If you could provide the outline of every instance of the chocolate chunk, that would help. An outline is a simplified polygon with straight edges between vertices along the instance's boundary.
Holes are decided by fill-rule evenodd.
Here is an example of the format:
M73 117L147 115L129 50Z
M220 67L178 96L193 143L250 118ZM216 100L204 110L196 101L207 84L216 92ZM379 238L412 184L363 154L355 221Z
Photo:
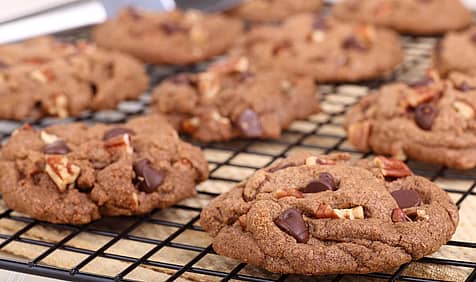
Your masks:
M408 87L409 86L413 88L424 87L429 85L433 83L433 79L430 77L425 77L421 79L413 82L408 83Z
M396 208L392 210L392 212L391 217L393 222L410 222L412 221L405 213L401 208Z
M155 169L151 166L151 162L147 159L143 159L133 164L133 168L136 175L136 184L139 190L147 193L151 193L157 190L157 187L161 185L165 177L165 172L161 170L160 171Z
M187 29L183 27L176 23L170 22L166 23L162 23L160 26L161 28L166 34L171 35L176 33L183 32L187 31Z
M68 153L71 151L69 147L67 146L65 142L61 140L59 140L47 145L43 150L43 152L46 154L52 154L63 155Z
M329 27L327 22L325 18L320 16L321 17L316 17L316 18L313 23L312 26L314 30L319 30L324 31L328 29Z
M406 189L408 190L401 189L403 190L397 190L391 193L391 194L398 204L398 206L402 209L419 206L422 204L422 200L420 196L417 191L411 190Z
M117 136L123 135L125 134L134 135L135 133L134 131L126 128L119 127L115 127L105 132L103 138L104 141L111 139Z
M368 49L363 43L354 36L350 36L343 40L342 45L341 45L343 49L352 49L360 51L364 51Z
M462 83L454 87L458 90L464 92L470 91L476 89L475 87L471 86L465 81L462 82Z
M315 193L322 192L328 190L332 190L332 191L336 190L336 184L334 179L332 175L326 172L320 174L318 180L310 182L307 186L299 190L304 193Z
M302 243L306 243L309 239L309 232L301 213L297 210L293 208L288 208L290 209L285 210L281 215L274 220L275 224L282 230L295 238L297 242Z
M437 115L437 109L431 104L427 103L425 104L421 104L416 107L415 112L415 121L419 127L425 130L431 130L433 123L434 120Z
M260 137L263 133L263 132L261 124L260 119L257 113L250 109L247 109L243 111L239 117L237 122L238 126L245 136L250 137Z

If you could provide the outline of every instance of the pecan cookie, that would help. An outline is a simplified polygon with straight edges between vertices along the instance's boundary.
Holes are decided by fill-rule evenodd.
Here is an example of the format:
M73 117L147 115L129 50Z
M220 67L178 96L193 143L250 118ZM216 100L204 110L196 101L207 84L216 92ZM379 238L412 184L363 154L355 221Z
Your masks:
M454 73L448 80L441 80L433 70L422 80L409 84L397 83L384 86L375 93L363 98L356 106L349 111L346 124L349 141L357 148L364 151L371 150L379 154L389 154L401 159L409 158L461 169L466 169L476 167L476 121L475 117L476 99L476 80L461 74Z
M76 116L86 110L98 110L115 108L120 101L134 99L141 95L148 87L148 78L142 63L127 55L116 52L107 51L85 42L74 44L61 43L51 38L44 38L0 48L0 55L7 54L4 68L0 68L0 118L20 120L25 118L34 119L48 116L61 117ZM53 48L49 51L56 54L52 56L46 52L46 48Z
M301 119L319 111L318 99L316 95L317 89L311 78L292 77L276 71L255 71L246 57L235 57L211 66L207 71L196 74L183 73L162 82L153 92L152 110L166 115L175 127L197 139L205 142L227 140L237 137L254 138L277 138L281 135L282 129L287 127L294 119Z
M115 125L98 124L93 126L77 123L52 126L42 130L36 130L26 125L16 131L2 148L0 162L0 180L3 198L8 207L35 218L55 223L84 224L104 216L144 214L156 208L166 207L195 194L195 184L207 178L208 173L206 160L200 150L180 140L175 130L161 116L148 116L134 119L125 124Z
M282 20L292 15L307 12L317 12L322 5L322 0L311 0L313 1L305 0L250 0L243 3L239 6L229 11L228 14L235 17L254 22L265 22Z
M141 11L129 8L120 12L117 18L100 25L94 29L92 35L98 45L108 48L122 51L130 54L148 63L163 64L189 64L199 62L224 53L241 34L244 25L239 21L219 14L206 14L196 11L174 11L161 13Z
M351 161L348 154L337 154L325 156L316 156L305 153L278 162L257 172L247 180L239 184L230 191L217 197L202 211L200 225L214 237L213 248L219 254L238 259L274 272L313 275L345 273L364 273L387 270L434 252L452 237L458 222L458 210L444 191L423 177L413 175L407 166L398 160L378 157L372 160Z
M344 0L336 5L333 9L333 15L338 18L344 20L352 20L361 22L370 23L391 28L403 33L418 35L427 35L440 34L452 30L456 30L464 28L471 24L472 20L472 13L458 0L357 0Z
M433 60L433 67L443 76L447 76L452 71L456 71L465 73L474 76L476 75L476 26L474 26L462 32L451 32L445 35L443 39L437 43L434 49Z
M238 48L233 52L247 54L254 63L261 69L282 69L295 74L312 76L319 81L327 82L348 81L356 81L376 78L392 71L403 59L403 52L401 48L399 36L392 31L386 30L363 24L344 23L330 18L325 18L311 14L303 14L289 18L279 26L261 26L253 28L240 43Z

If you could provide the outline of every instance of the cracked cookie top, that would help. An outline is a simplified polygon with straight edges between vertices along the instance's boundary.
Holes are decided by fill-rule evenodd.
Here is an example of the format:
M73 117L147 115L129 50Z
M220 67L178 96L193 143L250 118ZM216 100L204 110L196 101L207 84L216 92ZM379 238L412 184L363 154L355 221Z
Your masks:
M426 77L411 84L397 83L386 85L372 94L364 98L348 112L346 124L349 141L358 149L365 151L371 150L379 154L387 154L402 159L409 158L456 168L466 169L476 167L476 121L475 116L476 102L476 80L463 74L454 73L446 80L441 80L435 71L429 71Z
M433 54L433 66L441 75L446 77L451 72L455 71L464 73L472 76L476 76L476 25L464 31L458 32L451 32L445 35L444 38L437 42Z
M52 126L38 131L26 124L15 132L1 150L0 167L0 180L3 198L8 207L26 214L34 218L55 223L84 224L103 216L144 214L154 209L169 206L195 194L195 184L207 178L208 172L207 163L200 150L180 140L173 128L161 116L149 116L134 119L125 124L108 125L100 124L90 126L80 123Z
M0 118L17 120L26 119L36 119L44 117L61 117L78 116L82 111L89 110L95 111L115 108L120 101L138 98L148 87L148 78L142 63L127 55L116 52L107 51L87 42L78 42L74 44L59 42L50 37L45 37L29 41L0 47L0 57L5 60L0 68Z
M373 159L353 161L348 154L338 154L319 156L304 153L280 161L257 172L248 179L215 199L202 211L201 226L214 237L213 246L217 253L247 262L262 267L272 272L314 275L342 273L364 273L389 269L432 253L452 237L458 222L458 210L445 192L423 177L415 176L405 164L395 159L388 159L380 156Z
M187 64L196 63L226 52L241 34L243 29L243 24L238 20L219 14L205 14L198 11L184 11L176 10L168 12L148 12L129 8L120 11L117 17L98 26L94 29L92 35L97 44L104 47L125 52L130 54L148 63L163 64Z
M291 76L279 71L258 71L244 55L227 59L211 66L204 72L196 74L182 73L163 81L153 92L152 109L167 116L175 127L197 139L206 142L227 140L238 137L251 138L277 138L281 135L282 129L287 128L293 120L305 118L310 115L319 111L319 103L316 94L317 88L312 79L304 77Z
M391 28L403 33L407 33L417 35L429 35L445 33L447 31L461 29L471 24L472 20L472 13L458 0L344 0L333 7L333 15L338 18L344 20L350 20L374 24Z
M308 0L250 0L244 2L239 6L229 11L228 14L234 17L254 22L265 22L282 20L289 16L305 12L317 12L322 5L322 0L316 0L310 1Z
M366 24L347 23L313 14L301 14L289 18L279 25L264 25L255 27L245 35L232 53L245 54L261 69L281 69L295 74L308 75L319 81L328 82L365 80L380 77L392 71L403 59L403 52L401 48L399 36L392 31L374 27Z

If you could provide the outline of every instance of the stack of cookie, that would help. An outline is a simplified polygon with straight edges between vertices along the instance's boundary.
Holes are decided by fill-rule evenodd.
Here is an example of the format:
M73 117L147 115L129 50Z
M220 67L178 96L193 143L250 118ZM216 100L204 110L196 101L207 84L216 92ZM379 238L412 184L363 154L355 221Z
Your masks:
M94 28L91 42L65 43L50 36L0 47L0 119L35 120L47 117L78 117L85 111L114 109L121 101L138 98L150 87L144 64L183 65L210 63L199 72L178 73L153 86L149 114L117 125L73 123L37 129L27 124L13 132L0 153L0 190L7 205L34 218L56 223L85 224L105 216L136 215L167 207L195 194L195 186L208 177L207 163L201 150L181 140L176 130L204 143L244 138L278 139L294 120L306 118L320 111L316 82L328 83L355 82L388 77L404 59L399 34L430 35L452 31L435 46L433 69L423 78L410 83L388 84L363 99L349 111L346 126L349 141L358 149L393 156L354 161L347 155L314 155L307 153L285 159L262 169L210 203L201 216L201 226L214 237L213 246L217 253L248 262L274 272L313 275L340 273L366 273L391 268L432 253L452 237L458 222L458 210L446 193L428 180L414 175L402 160L409 158L463 169L476 167L476 30L455 31L471 25L471 13L455 0L346 0L335 6L330 15L318 14L323 1L287 1L251 0L223 14L205 14L197 11L147 12L131 8L123 9L116 18Z

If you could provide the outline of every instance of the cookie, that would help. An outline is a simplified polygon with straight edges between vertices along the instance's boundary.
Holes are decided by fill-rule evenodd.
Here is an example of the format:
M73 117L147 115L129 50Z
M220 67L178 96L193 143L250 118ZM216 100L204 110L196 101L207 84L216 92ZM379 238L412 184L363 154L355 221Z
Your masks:
M267 22L283 20L289 16L301 13L310 12L316 12L322 7L322 0L315 0L311 1L307 0L250 0L243 3L239 6L227 12L230 15L245 20L253 22Z
M462 72L474 76L476 75L476 26L474 26L462 32L451 32L445 35L444 38L437 43L434 49L433 58L433 67L443 76L447 76L452 71Z
M44 117L61 117L78 116L82 111L89 110L95 111L115 108L120 101L138 98L148 87L148 79L143 64L132 57L116 52L106 51L91 44L80 42L76 44L66 44L54 41L51 37L10 46L5 46L0 49L0 56L6 60L5 67L0 69L0 118L17 120L26 119L36 119ZM52 49L48 52L49 45Z
M0 162L0 180L3 199L9 207L37 219L55 223L84 224L104 216L132 215L148 213L154 209L167 207L196 194L195 185L208 177L207 161L200 150L180 140L175 130L161 116L148 116L134 119L125 124L88 126L82 123L51 126L42 130L36 130L27 124L16 131L2 148Z
M130 54L148 63L161 64L191 64L206 60L226 52L240 35L244 25L238 20L229 18L220 14L206 14L196 11L174 11L161 13L140 11L130 8L121 11L116 18L98 26L93 30L92 35L98 45L104 47L125 52Z
M471 24L472 20L472 13L458 0L353 0L345 0L335 5L332 12L333 16L343 20L349 20L373 24L386 27L391 28L401 33L416 35L434 35L444 33L451 30L456 30L464 28Z
M201 213L200 225L214 237L213 248L218 254L231 257L266 269L272 272L313 275L353 273L365 273L388 270L413 260L419 259L438 250L440 246L449 240L455 231L458 221L458 210L444 191L425 178L413 175L409 168L398 160L379 157L369 160L351 161L349 154L337 154L325 156L316 156L306 153L285 159L258 171L247 180L240 183L228 192L217 197Z
M318 99L316 95L317 89L311 78L302 77L292 77L277 71L256 71L250 63L247 57L234 57L210 66L207 71L197 74L183 73L165 80L153 91L152 110L167 115L172 124L181 131L189 134L194 138L204 142L229 140L236 137L251 138L278 138L281 134L283 129L287 128L293 120L305 118L310 115L319 111Z
M257 64L260 69L280 69L295 74L311 76L317 80L324 82L357 81L378 78L392 71L403 59L403 52L401 48L399 36L394 32L364 24L345 23L329 18L325 18L311 14L303 14L289 18L279 26L260 26L252 29L233 52L240 54L247 54L253 62Z
M346 125L349 141L358 149L365 151L371 150L379 154L388 154L401 159L408 158L455 168L466 169L476 167L476 122L475 118L476 100L476 80L461 74L453 74L449 80L441 80L433 70L425 78L410 84L398 83L386 85L372 94L364 98L348 112Z

